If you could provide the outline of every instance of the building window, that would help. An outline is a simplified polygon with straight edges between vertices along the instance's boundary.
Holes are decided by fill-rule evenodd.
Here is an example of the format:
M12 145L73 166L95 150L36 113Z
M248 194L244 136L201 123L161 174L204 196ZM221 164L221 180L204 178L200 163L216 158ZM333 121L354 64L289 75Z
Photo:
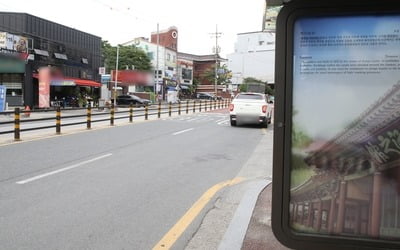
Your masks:
M173 62L176 62L176 56L174 54L173 58Z
M170 61L171 59L171 55L169 54L167 54L167 61Z
M264 45L265 41L259 41L259 45L261 46Z

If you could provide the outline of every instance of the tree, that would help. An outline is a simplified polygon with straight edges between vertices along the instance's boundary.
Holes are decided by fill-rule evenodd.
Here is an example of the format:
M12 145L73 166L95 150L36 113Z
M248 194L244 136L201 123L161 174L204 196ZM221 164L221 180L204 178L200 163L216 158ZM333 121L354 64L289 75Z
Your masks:
M243 79L243 83L241 84L239 88L241 92L243 92L247 91L249 83L250 84L257 84L265 86L265 94L272 95L274 95L274 90L269 86L268 86L267 82L265 82L256 78L252 77L248 77Z
M227 68L227 65L219 65L218 68L217 81L217 85L223 85L231 82L232 75L231 71ZM215 66L213 66L205 71L203 75L203 79L204 78L208 81L214 83L215 81Z
M132 69L132 64L135 70L149 71L152 70L151 62L148 56L145 51L132 45L133 46L120 46L119 52L119 56L118 69L120 70L127 69ZM112 46L106 41L102 41L102 54L107 72L111 72L111 70L115 70L116 62L117 46Z

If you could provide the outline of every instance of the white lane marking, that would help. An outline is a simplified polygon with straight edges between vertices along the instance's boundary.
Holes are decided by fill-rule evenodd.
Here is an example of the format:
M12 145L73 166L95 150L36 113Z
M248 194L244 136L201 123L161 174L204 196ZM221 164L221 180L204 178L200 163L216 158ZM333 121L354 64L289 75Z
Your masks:
M113 154L109 153L95 158L78 163L67 167L50 172L32 177L21 181L16 182L16 184L25 184L43 178L69 170L70 170L95 161L108 157L109 157Z
M185 121L190 122L195 121L201 119L199 118L194 118L192 119L187 120Z
M175 135L173 136L177 135L187 132L192 131L190 130L194 130L194 128L191 128L184 130L173 133L172 135Z
M227 120L227 118L225 117L222 119L220 119L215 122L218 124L219 124L219 123Z
M217 123L219 125L223 125L228 124L229 118L228 120L224 120Z

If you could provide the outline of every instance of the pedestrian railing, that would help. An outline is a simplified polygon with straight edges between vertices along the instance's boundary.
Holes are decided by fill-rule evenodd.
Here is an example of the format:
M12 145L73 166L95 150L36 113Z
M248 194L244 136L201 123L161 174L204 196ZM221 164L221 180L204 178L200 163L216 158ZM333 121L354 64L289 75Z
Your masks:
M165 105L160 103L142 108L138 108L131 105L127 106L119 105L115 107L111 105L107 107L96 107L100 110L105 110L109 112L94 113L92 107L71 109L62 109L58 107L54 109L38 110L22 110L16 107L14 111L6 112L0 112L0 115L14 116L13 120L0 122L0 128L5 125L10 124L14 124L14 129L9 128L4 131L0 131L0 135L14 133L14 140L17 141L21 140L21 132L56 128L56 134L61 134L62 127L81 125L86 124L86 129L91 129L94 123L109 121L109 126L115 126L115 120L128 119L129 123L134 123L134 118L143 117L147 120L151 117L157 117L159 120L164 114L170 117L174 114L182 115L183 114L189 114L189 110L193 113L227 108L230 102L227 98L223 100L208 100L204 101L200 100L182 102L175 104L169 103ZM32 119L32 118L21 119L21 115L29 117L31 113L49 113L48 117ZM71 110L75 111L82 110L86 110L86 114L68 115ZM55 121L54 125L39 125L45 121ZM82 121L70 121L78 118L82 118ZM107 116L106 119L102 117ZM84 119L86 116L86 122Z

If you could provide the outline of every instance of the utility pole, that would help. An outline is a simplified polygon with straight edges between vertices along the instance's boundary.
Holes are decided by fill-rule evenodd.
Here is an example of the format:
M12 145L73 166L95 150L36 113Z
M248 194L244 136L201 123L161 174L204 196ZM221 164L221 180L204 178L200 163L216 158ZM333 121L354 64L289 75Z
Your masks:
M218 66L218 38L221 37L222 33L220 32L218 32L218 25L216 25L216 31L215 33L211 33L212 36L215 37L215 79L214 88L215 94L217 97L217 90Z
M114 107L116 106L117 90L117 85L118 73L118 69L119 53L119 45L117 45L117 49L116 64L115 76L114 89Z
M159 77L159 23L157 23L157 41L156 58L156 77L155 92L157 92L158 83ZM155 95L158 96L158 93Z

